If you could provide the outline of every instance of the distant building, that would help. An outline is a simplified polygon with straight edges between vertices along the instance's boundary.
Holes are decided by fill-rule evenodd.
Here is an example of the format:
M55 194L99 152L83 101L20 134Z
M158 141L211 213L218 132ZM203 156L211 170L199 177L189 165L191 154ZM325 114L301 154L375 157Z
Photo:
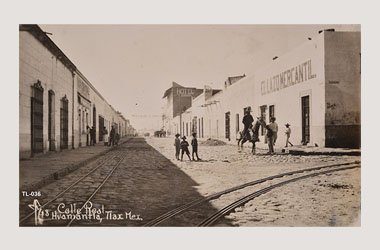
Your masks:
M181 86L177 83L173 82L171 87L165 91L163 98L164 99L163 110L163 114L162 118L163 128L168 136L174 133L174 131L182 131L183 127L179 126L178 128L174 127L173 120L174 116L181 116L184 111L192 106L192 100L202 93L203 91L202 89L190 88Z

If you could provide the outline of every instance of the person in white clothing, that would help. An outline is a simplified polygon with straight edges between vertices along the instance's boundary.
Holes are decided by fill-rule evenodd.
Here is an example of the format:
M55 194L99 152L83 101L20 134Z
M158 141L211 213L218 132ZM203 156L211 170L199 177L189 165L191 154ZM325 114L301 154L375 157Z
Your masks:
M290 141L289 139L290 137L291 132L290 125L288 122L286 125L285 123L286 129L285 133L286 135L286 146L284 147L288 147L288 145L289 143L292 147L293 145Z

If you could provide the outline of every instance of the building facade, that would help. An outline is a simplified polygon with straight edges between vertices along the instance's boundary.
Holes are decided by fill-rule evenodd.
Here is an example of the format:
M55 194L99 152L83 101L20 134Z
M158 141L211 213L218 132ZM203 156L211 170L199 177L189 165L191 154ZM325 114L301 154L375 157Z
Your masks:
M106 127L109 133L112 124L121 136L127 135L126 120L121 113L112 108L70 60L41 29L38 25L19 25L19 119L19 153L21 158L26 158L38 153L68 149L89 145L88 127L94 126L96 130L96 143L103 140L103 128Z
M163 97L163 111L162 118L163 128L167 135L171 135L178 132L178 133L182 134L185 128L183 125L178 125L182 123L182 115L186 110L192 106L193 99L200 95L203 91L202 89L190 88L181 86L177 83L173 82L172 87L166 90ZM173 122L173 118L179 115L179 122L175 123Z
M194 123L196 116L197 124L203 119L201 126L203 133L197 127L197 132L207 138L212 138L230 141L236 141L237 132L243 128L242 120L246 109L250 109L255 120L261 116L268 124L270 117L275 117L279 126L278 137L276 145L285 145L285 124L289 123L292 131L290 141L296 145L306 145L310 146L360 148L360 131L361 125L360 110L360 92L361 80L360 61L361 57L360 32L342 32L324 31L312 39L256 70L246 77L239 77L231 85L227 78L222 91L215 93L206 88L198 98L193 99L192 107L184 111L182 125ZM260 133L261 141L265 141L265 129L261 129ZM179 119L175 117L174 120L178 127Z

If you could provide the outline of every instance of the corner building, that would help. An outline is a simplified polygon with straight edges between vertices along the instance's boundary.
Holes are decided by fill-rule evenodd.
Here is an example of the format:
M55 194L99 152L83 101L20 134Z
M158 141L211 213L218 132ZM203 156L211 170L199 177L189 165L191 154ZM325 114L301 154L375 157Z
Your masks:
M192 107L185 110L181 123L193 125L195 116L201 126L201 130L194 128L202 137L220 139L235 143L237 136L237 132L243 128L242 120L246 109L251 109L255 122L261 116L268 124L271 116L276 118L279 128L276 146L280 147L285 146L285 124L289 122L292 131L290 141L296 145L327 147L360 148L361 134L361 99L360 95L361 77L360 61L361 57L361 49L360 32L338 32L324 31L317 36L260 68L243 78L241 77L231 84L226 84L224 89L211 94L207 94L207 87L199 97L193 99ZM259 133L261 142L265 142L265 130L263 127ZM176 115L172 120L179 125L179 119Z
M89 145L89 138L87 126L93 126L96 130L96 143L103 140L102 128L106 127L109 134L110 128L113 124L121 137L127 134L127 121L121 113L117 111L108 103L70 60L42 30L38 25L19 25L19 154L20 158L27 158L36 154L76 148Z
M285 144L285 124L290 123L292 128L291 141L295 144L328 147L337 147L360 148L360 87L361 83L360 60L360 32L335 32L325 31L292 51L282 56L255 73L255 110L257 115L263 117L268 123L270 117L274 116L279 126L278 136L280 145Z

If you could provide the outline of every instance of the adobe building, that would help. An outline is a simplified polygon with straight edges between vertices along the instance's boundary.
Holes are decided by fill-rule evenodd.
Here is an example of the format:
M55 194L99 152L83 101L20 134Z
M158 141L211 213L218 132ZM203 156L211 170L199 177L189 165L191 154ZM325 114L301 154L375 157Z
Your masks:
M197 98L193 99L192 107L184 111L184 115L181 124L186 128L186 122L194 126L196 116L196 123L202 125L197 127L198 134L205 138L214 138L236 143L237 132L243 128L242 120L246 109L250 109L255 121L261 116L268 124L270 117L274 116L279 126L278 137L276 146L281 147L285 145L285 124L289 122L292 131L290 141L296 145L327 147L360 148L361 110L360 104L361 100L360 95L361 78L360 63L361 49L360 32L344 32L324 31L293 50L278 57L270 63L256 70L246 77L241 77L231 84L225 81L223 90L205 97L205 92ZM265 129L261 129L260 134L261 143L265 141ZM175 124L179 124L179 118L174 117Z
M96 142L102 141L102 129L104 125L110 132L110 128L113 124L122 137L127 133L126 120L122 115L109 105L106 101L70 60L45 33L38 25L19 25L19 152L20 158L26 158L38 153L44 153L50 151L57 151L75 148L88 145L88 135L87 126L94 126L97 134Z
M361 47L360 42L360 32L341 32L325 31L286 54L280 57L265 67L255 73L255 92L254 109L257 115L263 117L268 123L270 117L274 116L279 126L279 145L283 145L285 141L284 133L285 129L284 124L289 123L292 130L291 141L296 144L326 147L337 147L360 148L360 100L361 73L360 68Z

